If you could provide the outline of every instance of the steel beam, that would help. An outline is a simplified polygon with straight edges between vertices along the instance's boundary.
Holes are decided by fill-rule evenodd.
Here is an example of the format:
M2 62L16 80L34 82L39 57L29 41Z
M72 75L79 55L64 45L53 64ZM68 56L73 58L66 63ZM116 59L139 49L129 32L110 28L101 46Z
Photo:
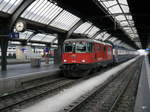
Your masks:
M66 38L69 38L74 31L82 24L84 23L82 19L81 19L67 32L67 34Z
M105 39L104 42L107 41L108 41L108 38L109 40L112 36L111 35Z
M28 7L29 6L36 0L23 0L23 2L21 4L12 15L10 21L10 30L12 30L13 26L17 20L21 15Z
M100 31L97 31L91 38L91 39L95 39L100 33Z
M29 41L28 42L28 43L32 43L43 44L52 44L50 42L46 42L38 41L31 40ZM22 43L26 43L27 40L19 39L9 39L9 41L17 41ZM54 43L53 43L53 45L58 45Z
M29 37L27 40L28 43L37 33L38 32L33 32Z
M101 31L97 31L92 37L92 39L95 39L96 37L97 36L101 33L105 31L106 30L99 30Z
M44 24L29 20L22 18L20 19L26 21L27 26L27 30L28 29L36 31L44 31L46 33L59 33L63 34L67 32L66 31L62 29L56 28L52 26L48 26Z

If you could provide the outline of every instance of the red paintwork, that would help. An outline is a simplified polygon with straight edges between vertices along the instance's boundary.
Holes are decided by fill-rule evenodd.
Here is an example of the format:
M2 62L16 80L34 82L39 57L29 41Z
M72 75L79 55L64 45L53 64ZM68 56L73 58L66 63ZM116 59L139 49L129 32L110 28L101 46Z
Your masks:
M93 43L93 52L91 53L63 53L62 56L62 61L63 65L64 63L70 63L68 64L75 63L85 64L99 62L110 60L114 59L113 58L113 54L112 47L111 45L107 45L100 43L93 42L92 45ZM110 52L108 54L108 48L110 48ZM82 62L82 60L85 60L85 62ZM105 53L104 50L104 46L105 48ZM68 60L65 62L64 61L64 60ZM100 47L100 51L99 49Z
M67 60L66 64L67 63L81 63L81 60L85 60L85 63L91 63L92 61L90 57L92 56L92 53L64 53L63 56L63 60Z

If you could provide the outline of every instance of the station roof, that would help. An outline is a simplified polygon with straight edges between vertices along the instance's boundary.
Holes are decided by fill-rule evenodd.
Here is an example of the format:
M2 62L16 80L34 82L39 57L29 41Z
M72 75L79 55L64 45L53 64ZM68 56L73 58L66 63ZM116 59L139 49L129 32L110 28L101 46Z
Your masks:
M135 21L135 25L137 29L138 35L139 33L140 40L142 44L143 48L145 48L150 47L150 10L149 1L147 0L142 0L144 1L138 0L127 0L129 4L130 9L133 16L133 20Z
M57 43L57 33L61 33L66 34L72 31L73 34L77 33L86 34L90 38L103 41L110 41L116 44L120 44L123 46L131 48L131 47L136 49L141 47L140 38L141 34L139 28L136 29L136 25L137 21L134 22L136 17L133 14L133 18L130 10L129 6L134 4L130 3L128 7L128 4L126 0L86 0L80 1L73 0L75 1L69 0L71 1L63 0L0 0L0 22L4 22L6 19L11 21L15 23L14 19L18 20L19 19L26 21L27 27L26 31L18 33L20 34L19 40L24 40L28 42L34 42L36 41L40 43ZM134 12L134 9L131 10Z

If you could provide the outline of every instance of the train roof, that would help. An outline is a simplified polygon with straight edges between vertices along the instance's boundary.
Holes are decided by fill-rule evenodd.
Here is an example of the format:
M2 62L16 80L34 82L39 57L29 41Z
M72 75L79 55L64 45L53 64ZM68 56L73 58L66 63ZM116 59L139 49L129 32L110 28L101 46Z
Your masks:
M100 41L99 41L92 39L87 39L83 38L85 39L68 39L63 42L65 42L74 41L72 42L78 41L82 41L91 42L100 43L100 44L112 46L111 44Z

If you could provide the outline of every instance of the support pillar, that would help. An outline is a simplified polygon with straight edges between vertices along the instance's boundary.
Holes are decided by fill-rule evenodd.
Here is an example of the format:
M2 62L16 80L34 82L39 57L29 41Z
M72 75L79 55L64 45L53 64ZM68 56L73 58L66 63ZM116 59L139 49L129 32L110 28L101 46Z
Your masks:
M55 51L54 58L54 64L59 65L61 64L62 58L61 59L62 55L62 49L63 43L66 38L66 36L64 35L58 35L58 47Z
M33 48L33 52L36 53L36 50L34 49L36 49L34 45Z
M1 38L0 42L1 48L1 69L2 71L6 71L7 69L7 53L8 43L8 39L6 38Z

